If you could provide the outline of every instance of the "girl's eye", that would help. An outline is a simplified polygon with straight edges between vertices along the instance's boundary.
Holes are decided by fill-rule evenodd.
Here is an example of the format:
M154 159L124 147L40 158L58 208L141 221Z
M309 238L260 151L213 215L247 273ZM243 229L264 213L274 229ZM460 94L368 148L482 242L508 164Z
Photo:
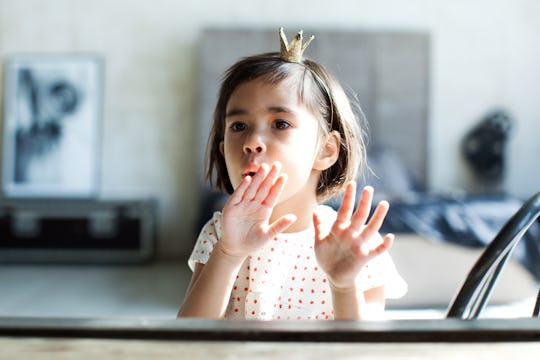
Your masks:
M290 125L287 121L281 120L277 120L274 125L276 129L277 129L281 130L286 129L290 127Z
M230 129L234 132L237 132L242 131L246 129L246 124L241 122L235 122L230 125Z

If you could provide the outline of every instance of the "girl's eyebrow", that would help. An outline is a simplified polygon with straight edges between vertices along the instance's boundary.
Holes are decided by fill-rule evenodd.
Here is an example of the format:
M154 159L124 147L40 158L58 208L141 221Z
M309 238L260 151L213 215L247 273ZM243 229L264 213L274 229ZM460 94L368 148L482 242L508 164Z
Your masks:
M287 107L283 106L271 106L267 108L267 111L271 113L284 113L295 114L295 111Z
M267 112L272 113L284 113L293 114L293 116L296 112L289 108L284 106L271 106L267 107ZM238 108L234 108L225 113L225 118L232 117L240 115L245 115L249 112L244 109Z
M226 118L229 117L241 115L243 115L247 114L247 111L242 109L236 108L234 108L227 112L226 112L225 116Z

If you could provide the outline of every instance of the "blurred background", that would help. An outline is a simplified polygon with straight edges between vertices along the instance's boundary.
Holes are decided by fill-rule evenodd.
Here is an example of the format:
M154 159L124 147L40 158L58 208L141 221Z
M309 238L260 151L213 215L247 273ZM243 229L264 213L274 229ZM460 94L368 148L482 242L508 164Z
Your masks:
M524 199L539 189L540 181L539 153L540 81L539 3L535 0L411 1L378 0L294 1L225 1L215 0L193 1L158 0L147 1L61 0L0 0L0 59L19 53L69 53L88 52L102 55L104 62L104 93L99 166L98 198L111 199L155 198L157 202L157 253L160 258L181 259L188 255L195 240L199 178L195 175L201 167L197 156L200 146L197 122L198 100L197 57L202 30L211 27L242 27L260 29L275 29L283 25L290 35L302 28L338 30L418 30L427 32L431 39L428 120L428 189L439 192L476 191L475 179L460 151L462 140L491 108L504 108L513 116L512 134L508 142L506 170L502 185L504 192ZM1 87L0 99L5 98Z

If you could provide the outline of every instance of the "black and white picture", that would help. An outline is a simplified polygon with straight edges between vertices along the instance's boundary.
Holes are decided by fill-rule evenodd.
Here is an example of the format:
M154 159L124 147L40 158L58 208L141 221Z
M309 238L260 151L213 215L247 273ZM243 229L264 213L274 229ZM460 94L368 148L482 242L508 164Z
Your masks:
M3 191L5 197L93 197L97 192L99 144L102 95L102 62L99 57L85 55L47 56L31 55L18 55L7 59L5 72L4 105L5 111L3 141Z

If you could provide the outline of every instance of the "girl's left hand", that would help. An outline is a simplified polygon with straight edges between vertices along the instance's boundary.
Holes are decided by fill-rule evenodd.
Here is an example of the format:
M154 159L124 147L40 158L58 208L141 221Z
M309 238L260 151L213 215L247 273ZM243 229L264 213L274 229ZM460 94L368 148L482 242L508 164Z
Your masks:
M342 203L337 213L336 219L330 230L322 228L319 216L314 212L313 219L315 230L315 252L318 263L325 272L332 286L336 289L348 289L354 287L356 277L368 261L390 248L394 239L394 235L388 233L381 242L378 232L388 211L389 205L387 201L381 201L377 206L370 220L366 223L370 213L373 195L373 188L368 186L364 188L360 197L357 209L353 214L356 189L355 181L347 185Z

